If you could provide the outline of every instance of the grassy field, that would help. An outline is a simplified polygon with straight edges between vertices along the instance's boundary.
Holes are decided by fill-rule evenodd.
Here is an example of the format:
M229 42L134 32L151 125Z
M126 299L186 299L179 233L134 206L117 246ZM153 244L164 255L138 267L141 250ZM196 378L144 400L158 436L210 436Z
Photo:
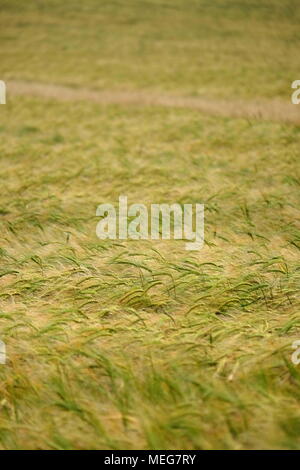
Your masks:
M7 82L7 104L0 107L0 236L0 339L7 343L7 365L0 365L0 449L300 449L300 367L291 363L292 341L299 340L300 242L300 106L290 105L291 82L300 78L300 4L292 0L120 0L116 1L0 0L1 79ZM96 206L105 202L116 204L121 193L127 195L130 203L205 203L205 247L199 252L186 252L183 241L100 241L96 236ZM177 97L220 101L222 113L175 106ZM280 119L247 113L250 104L278 102L285 109ZM169 96L168 105L116 102L119 91L135 97ZM53 99L42 92L48 85L65 86L74 92L66 101L61 91ZM84 98L87 92L107 93L107 103ZM240 117L226 116L227 104L239 102ZM10 93L10 83L27 83L26 92ZM288 121L289 106L299 109L299 123Z

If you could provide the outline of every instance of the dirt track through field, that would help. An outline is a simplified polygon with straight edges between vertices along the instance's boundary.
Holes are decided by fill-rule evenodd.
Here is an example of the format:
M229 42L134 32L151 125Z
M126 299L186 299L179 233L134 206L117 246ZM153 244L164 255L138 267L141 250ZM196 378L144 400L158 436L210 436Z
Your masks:
M256 101L252 101L215 99L207 97L188 97L154 93L143 91L94 90L86 88L75 88L59 85L33 82L19 81L7 81L7 95L18 95L38 97L63 101L84 101L102 104L111 104L145 106L159 106L171 108L182 108L198 110L203 113L226 117L237 117L285 122L300 125L300 106L294 105L289 101L290 97L288 95L286 101L279 99L261 99Z

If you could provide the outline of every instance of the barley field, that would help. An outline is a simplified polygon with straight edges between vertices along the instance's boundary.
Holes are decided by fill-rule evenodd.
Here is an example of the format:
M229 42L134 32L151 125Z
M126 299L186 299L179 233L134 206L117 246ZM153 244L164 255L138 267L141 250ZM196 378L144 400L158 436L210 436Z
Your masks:
M300 339L300 106L291 104L291 83L300 77L300 3L296 0L41 0L0 0L0 80L6 81L6 105L0 105L0 239L0 338L6 345L7 363L0 365L0 449L300 449L300 367L291 360L293 342ZM200 251L187 251L183 240L100 240L96 235L98 204L117 204L119 195L127 195L129 203L205 204L205 243Z

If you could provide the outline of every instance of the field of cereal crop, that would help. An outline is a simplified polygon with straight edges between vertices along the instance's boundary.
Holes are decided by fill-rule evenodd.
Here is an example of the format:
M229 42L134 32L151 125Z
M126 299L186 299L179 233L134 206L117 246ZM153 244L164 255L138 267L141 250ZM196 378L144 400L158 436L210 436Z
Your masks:
M0 449L300 449L300 367L291 360L293 342L300 339L300 208L300 106L291 104L291 83L300 77L300 3L295 0L99 0L0 0L0 79L6 82L6 105L0 105L0 338L6 345L7 363L0 365ZM205 204L205 243L200 251L187 251L183 240L100 240L96 235L96 207L103 203L118 204L119 195L127 195L129 203Z

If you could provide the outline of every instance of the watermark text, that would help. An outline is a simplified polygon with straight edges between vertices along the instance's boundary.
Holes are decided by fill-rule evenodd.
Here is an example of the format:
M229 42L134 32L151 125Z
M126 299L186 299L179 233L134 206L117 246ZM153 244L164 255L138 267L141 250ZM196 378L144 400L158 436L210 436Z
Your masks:
M0 104L6 104L6 85L4 81L0 80Z
M96 229L97 236L101 239L120 239L147 240L145 239L157 240L161 239L168 240L172 238L176 240L186 240L185 246L186 250L199 250L203 247L204 241L204 204L185 204L181 205L177 203L171 204L151 204L150 214L146 205L138 203L128 206L127 197L122 195L119 198L119 206L117 210L112 204L102 204L97 207L96 213L101 219L98 223Z
M298 104L300 103L300 80L296 80L292 83L291 87L294 89L296 89L292 94L291 99L292 103L297 105Z

